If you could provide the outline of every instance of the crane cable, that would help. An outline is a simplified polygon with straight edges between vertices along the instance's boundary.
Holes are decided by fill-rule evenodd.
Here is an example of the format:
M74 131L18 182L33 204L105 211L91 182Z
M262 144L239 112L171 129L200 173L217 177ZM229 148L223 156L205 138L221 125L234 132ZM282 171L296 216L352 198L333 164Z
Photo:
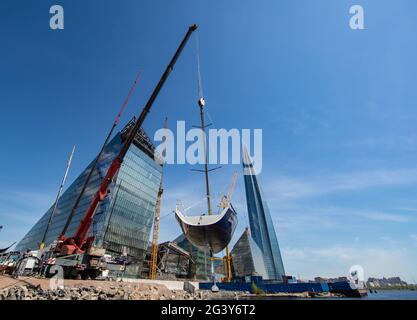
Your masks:
M198 87L198 91L199 99L204 97L202 82L201 72L200 59L200 46L199 37L199 33L197 30L196 37L196 46L197 66L197 75ZM211 116L208 110L206 108L205 111L209 119L211 124L214 124L213 118Z
M194 207L203 202L207 199L207 197L203 197L202 199L188 207L184 209L183 208L184 213ZM167 213L164 215L160 217L160 221L161 220L175 213L175 211L170 211L172 212Z
M202 82L201 73L200 60L200 56L199 33L197 30L196 37L196 47L197 65L197 75L198 91L199 99L202 98L204 98Z

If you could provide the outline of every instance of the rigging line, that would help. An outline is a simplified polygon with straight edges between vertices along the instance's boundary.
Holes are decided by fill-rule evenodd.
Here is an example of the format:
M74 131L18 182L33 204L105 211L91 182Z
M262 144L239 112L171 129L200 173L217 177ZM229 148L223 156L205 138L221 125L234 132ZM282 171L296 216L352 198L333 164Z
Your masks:
M197 30L196 37L196 47L197 67L197 75L198 89L198 93L199 97L197 98L204 98L204 94L203 89L201 72L200 55L200 48L199 33ZM207 109L205 109L207 115L212 125L213 124L214 124L213 118L212 117Z
M199 201L184 209L184 213L190 209L205 201L207 198L207 196L206 196Z
M208 198L206 197L203 198L199 201L188 207L182 210L184 213L190 209L205 201ZM160 219L162 220L162 219L167 217L170 216L170 215L175 213L175 211L172 211L162 216L161 217Z
M211 116L210 112L206 109L206 113L210 121L211 122L209 123L214 125L214 121L212 117Z
M197 47L196 51L197 57L197 75L199 96L198 103L200 110L201 128L203 136L203 140L204 158L205 159L204 166L206 190L207 200L207 205L208 215L211 215L211 199L208 172L209 174L208 165L207 152L206 139L206 135L204 117L204 109L205 103L203 93L201 76L200 63L199 50L199 46L198 35L196 43Z
M174 211L172 211L160 217L160 221L161 220L171 215L172 214L174 214Z
M200 56L199 33L197 30L196 37L196 47L197 65L197 73L198 89L198 93L199 97L197 98L202 98L204 97L203 90L201 74L200 60Z

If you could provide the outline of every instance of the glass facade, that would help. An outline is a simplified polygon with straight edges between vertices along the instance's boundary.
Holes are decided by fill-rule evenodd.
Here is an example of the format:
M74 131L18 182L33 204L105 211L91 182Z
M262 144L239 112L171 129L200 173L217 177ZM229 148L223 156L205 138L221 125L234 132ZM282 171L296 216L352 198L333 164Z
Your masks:
M110 187L110 193L98 206L88 235L96 235L96 245L101 246L109 253L127 253L131 261L125 272L125 276L138 277L141 271L144 257L147 248L154 214L157 195L162 172L162 167L154 161L150 151L153 147L148 141L142 130L129 150L116 177ZM67 231L66 236L72 236L75 232L95 193L98 189L111 163L116 156L121 147L126 127L122 132L118 133L105 148L101 157ZM64 226L70 212L93 163L90 164L62 195L60 199L45 242L47 246L58 237ZM52 206L32 228L17 245L16 249L20 251L38 248L46 227L47 222L52 211Z
M250 228L252 237L263 253L265 264L269 279L281 280L285 273L279 246L271 216L256 174L247 150L243 147L243 164L245 173L244 177L246 197Z
M230 254L232 262L232 270L234 277L242 277L256 275L260 275L265 279L269 278L265 265L262 252L258 246L255 242L251 237L247 228L236 243L233 248Z
M187 251L191 253L192 259L194 262L191 267L191 269L189 277L194 279L203 280L208 280L211 276L211 262L209 252L199 249L191 244L186 238L183 234L179 235L174 241L178 246Z

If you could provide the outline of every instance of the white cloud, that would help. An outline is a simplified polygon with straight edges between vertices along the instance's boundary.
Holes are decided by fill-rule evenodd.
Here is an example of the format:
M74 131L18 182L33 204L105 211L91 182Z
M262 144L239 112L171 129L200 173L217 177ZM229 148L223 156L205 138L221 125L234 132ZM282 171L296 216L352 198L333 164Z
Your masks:
M295 231L302 232L307 230L311 232L314 230L346 230L360 227L361 229L371 227L374 222L382 222L390 224L396 224L416 222L417 218L413 215L396 212L386 212L369 209L361 209L336 206L324 206L301 203L297 204L288 203L284 204L278 204L270 206L272 218L276 228L280 233L280 235L292 235Z
M305 247L301 248L287 247L282 248L282 253L287 273L296 275L300 274L301 278L306 279L312 279L316 276L330 277L345 276L352 265L358 264L364 267L366 277L399 276L407 281L411 282L417 278L417 272L415 268L415 254L408 249L387 244L376 247L365 246L360 244L350 245L332 245L321 247Z
M12 205L16 207L24 207L29 206L27 207L41 208L46 211L48 206L50 206L54 200L50 192L43 192L45 193L38 192L19 190L1 190L0 199L2 206L8 205Z
M360 191L359 195L363 195L363 192L384 187L395 187L417 183L417 168L408 170L375 170L368 172L362 172L340 173L326 176L303 178L296 178L285 176L269 177L265 187L266 200L269 206L273 220L279 230L291 232L295 229L323 229L346 228L368 224L372 227L372 222L399 223L417 222L417 218L411 211L411 204L406 205L407 210L401 207L386 207L382 209L377 208L368 203L357 205L354 200L356 195L351 191ZM350 205L330 204L327 195L349 194L353 200ZM320 201L326 198L326 204Z
M387 187L393 187L417 183L417 169L398 169L396 170L376 170L364 172L359 172L341 173L332 175L306 178L302 179L283 176L278 176L271 179L265 185L265 191L270 194L274 195L275 200L280 201L286 201L299 199L310 198L340 192L354 191L372 188Z
M5 227L0 232L0 247L6 247L15 241L19 241L29 230L34 224L49 208L52 204L54 200L52 193L44 192L46 193L18 190L0 190L0 224Z
M287 273L311 279L316 276L333 277L346 275L351 265L358 264L363 266L367 277L399 276L410 282L417 278L416 267L417 256L410 246L397 238L388 237L380 238L380 244L375 246L375 237L385 233L395 224L396 231L404 224L416 223L414 203L403 203L400 207L396 201L393 206L380 208L372 203L357 202L355 197L369 191L374 191L378 188L396 188L417 183L417 169L399 169L397 170L374 170L366 172L351 172L299 178L284 176L269 177L264 189L278 235L282 240L282 254ZM346 194L352 197L352 201L347 205L332 201L330 196ZM348 245L335 245L345 240L346 234L350 234L355 230L362 233L360 237L352 233L352 240ZM306 242L310 233L315 243L322 239L324 246L314 247ZM332 240L321 238L320 232L332 231ZM417 233L409 236L417 243ZM342 231L342 237L338 238L337 230ZM377 227L381 231L377 236L375 233ZM303 234L303 241L296 237Z

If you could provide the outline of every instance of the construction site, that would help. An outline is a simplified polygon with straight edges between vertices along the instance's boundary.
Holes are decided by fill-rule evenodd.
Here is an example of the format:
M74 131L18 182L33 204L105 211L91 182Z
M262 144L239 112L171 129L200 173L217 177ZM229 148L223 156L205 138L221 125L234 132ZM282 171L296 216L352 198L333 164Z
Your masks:
M139 74L135 79L97 155L72 184L64 192L64 187L75 150L73 147L54 203L12 250L13 245L0 250L0 299L25 300L65 299L69 300L144 299L212 299L220 298L235 299L253 294L271 294L298 297L310 297L340 294L360 296L363 292L352 289L347 281L333 284L299 282L295 277L286 275L278 243L268 207L263 197L249 154L244 149L242 158L243 168L250 173L242 175L245 183L250 230L246 228L233 247L229 247L238 223L238 214L232 204L232 197L239 174L234 174L227 192L216 205L210 191L209 173L217 168L209 168L206 146L204 142L204 167L194 170L204 173L206 208L197 215L186 215L185 211L179 204L173 212L182 232L176 239L160 243L161 203L164 199L163 174L165 151L159 154L142 126L159 94L192 34L197 30L197 25L191 25L187 31L139 115L133 118L119 132L115 130L139 80ZM197 55L200 128L204 137L207 124L205 120L205 102L202 89L199 59ZM164 128L168 126L166 118Z
M76 290L90 292L88 286L95 287L96 298L111 297L131 298L136 293L134 297L155 298L152 290L161 291L159 298L194 298L200 282L212 283L212 293L219 293L215 281L232 282L232 268L229 246L237 222L236 213L230 203L237 178L236 173L228 192L218 205L223 212L218 215L212 214L208 175L207 153L204 169L206 185L207 212L197 217L187 217L179 213L177 219L184 233L174 240L159 244L159 238L161 202L163 198L163 167L165 152L158 154L142 126L158 95L193 32L197 30L197 26L192 24L189 28L139 116L127 123L124 128L114 135L115 130L139 79L138 74L96 157L71 185L63 192L65 183L75 150L73 146L54 204L12 250L8 250L15 244L0 250L0 281L1 297L5 299L21 299L40 297L55 297L53 293L45 291L53 281L65 281L65 287L81 288L63 295L64 285L59 285L56 289L62 290L57 296L83 297L82 293L73 295ZM201 128L204 133L206 127L204 121L204 100L199 82ZM101 292L100 287L118 291L119 281L130 284L123 287L124 294ZM226 249L226 256L217 258L214 254ZM198 225L191 222L195 218L200 219ZM229 291L226 296L237 296ZM202 299L205 294L201 293L197 296ZM208 235L201 239L201 233Z

